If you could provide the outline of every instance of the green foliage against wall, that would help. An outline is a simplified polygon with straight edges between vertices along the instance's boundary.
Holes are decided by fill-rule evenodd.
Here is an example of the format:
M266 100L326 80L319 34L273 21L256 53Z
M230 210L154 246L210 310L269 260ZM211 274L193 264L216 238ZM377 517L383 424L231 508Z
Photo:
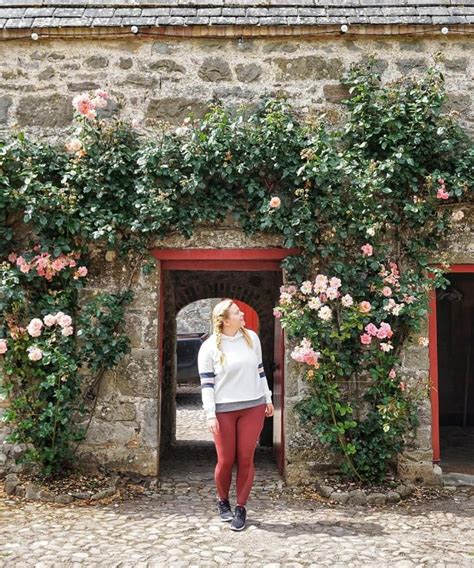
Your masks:
M308 379L309 394L299 410L314 426L315 434L344 456L346 473L370 482L382 479L389 464L403 446L405 433L413 423L413 396L397 375L400 348L426 315L427 289L446 283L439 270L427 273L428 260L458 217L451 217L449 203L471 199L474 174L474 147L453 117L441 114L445 96L442 76L434 69L421 78L382 86L370 67L352 69L344 79L350 90L344 125L336 127L319 118L300 117L285 100L267 100L253 113L231 111L217 104L202 121L187 120L177 130L143 131L121 121L100 119L100 111L107 103L106 92L76 97L77 131L61 146L20 138L0 142L0 197L1 313L0 349L4 359L3 387L13 404L6 418L14 430L13 439L34 444L34 456L48 473L59 471L70 457L71 441L82 436L74 430L74 412L81 412L81 367L92 367L98 377L127 351L128 343L119 326L130 295L99 295L92 303L79 306L78 292L86 279L90 246L116 251L123 256L144 255L146 271L153 268L153 260L145 255L154 239L176 232L189 237L199 224L224 222L232 214L248 234L263 231L282 234L287 247L299 247L302 253L284 261L293 287L282 290L282 299L276 311L291 338L301 343L294 353ZM363 381L367 412L361 419L347 397L346 385Z

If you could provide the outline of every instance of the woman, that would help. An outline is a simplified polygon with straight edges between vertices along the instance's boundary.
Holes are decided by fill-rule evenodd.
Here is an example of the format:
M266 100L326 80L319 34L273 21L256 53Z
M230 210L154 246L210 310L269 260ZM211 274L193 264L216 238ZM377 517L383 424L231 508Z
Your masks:
M256 333L245 328L244 315L232 300L226 299L215 306L213 313L213 333L201 346L198 357L198 365L201 381L203 405L206 413L209 430L213 434L218 458L215 470L215 480L218 496L218 510L222 521L231 521L230 529L238 531L245 529L246 520L246 505L254 478L254 455L256 446L265 418L273 415L273 408L271 396L263 366L260 340ZM237 503L233 515L229 502L229 493L232 477L232 468L237 461Z

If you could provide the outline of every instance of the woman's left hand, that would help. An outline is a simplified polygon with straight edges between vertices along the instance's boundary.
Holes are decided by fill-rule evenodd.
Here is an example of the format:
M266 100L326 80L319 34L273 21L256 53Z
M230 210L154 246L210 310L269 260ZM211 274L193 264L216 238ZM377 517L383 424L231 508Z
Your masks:
M269 404L266 404L265 412L265 416L268 417L269 417L273 416L274 412L274 407L272 403L267 403Z

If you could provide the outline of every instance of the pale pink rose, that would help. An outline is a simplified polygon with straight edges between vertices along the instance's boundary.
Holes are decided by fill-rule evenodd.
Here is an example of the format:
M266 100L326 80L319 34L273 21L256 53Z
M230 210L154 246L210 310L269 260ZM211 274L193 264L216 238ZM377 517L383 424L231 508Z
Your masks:
M320 354L314 351L309 341L306 338L301 341L300 345L296 346L292 352L291 357L298 362L307 364L315 367L319 367L318 359Z
M383 308L386 311L390 311L396 306L396 302L391 297L388 302Z
M315 293L318 293L325 292L327 288L328 284L328 280L327 276L320 274L318 274L315 279L314 290Z
M99 96L95 96L91 101L94 105L95 108L103 109L107 107L107 99Z
M348 293L341 298L341 302L344 307L349 307L353 305L353 299Z
M310 281L304 281L301 286L300 289L300 290L303 294L308 295L312 293L312 282Z
M20 269L21 272L24 273L29 273L30 269L31 271L31 266L30 264L25 262L26 263L21 264Z
M94 94L97 97L107 100L109 99L109 95L108 92L102 89L97 89Z
M280 319L282 316L281 312L276 308L273 309L273 314L276 319Z
M29 347L27 351L28 351L28 358L32 361L37 361L41 359L43 355L42 351L39 348L35 347Z
M373 254L373 246L367 243L361 247L362 252L364 256L372 256Z
M419 345L423 347L427 347L429 344L429 339L426 337L420 337L418 340Z
M41 335L41 331L43 326L43 322L38 318L33 318L30 322L27 327L27 331L31 337L37 337Z
M16 259L16 265L19 267L26 262L24 258L22 256L18 256Z
M43 319L44 324L48 327L50 327L56 324L56 316L55 316L51 314L47 314Z
M5 354L8 350L8 348L7 343L5 339L0 339L0 355L1 355Z
M73 327L71 326L65 326L67 327L63 327L63 328L61 331L62 335L67 337L73 334Z
M269 206L274 209L276 209L280 207L281 205L281 201L279 197L273 196L275 197L272 197L269 203Z
M65 265L62 259L58 258L59 259L55 259L51 264L51 268L55 271L57 272L63 269Z
M317 297L311 297L309 301L308 302L308 307L312 310L319 310L319 309L321 306L321 302L319 298Z
M77 112L82 115L89 119L96 118L95 106L94 102L90 100L89 96L85 94L77 95L73 100L73 105Z
M359 303L359 310L363 313L369 313L371 310L371 304L367 301L363 301Z
M403 301L408 304L414 303L413 302L417 299L414 296L410 295L406 295L403 297Z
M366 332L370 335L372 336L376 336L378 331L378 329L372 322L365 327Z
M70 260L68 264L70 268L71 267L75 267L77 264L75 260Z
M141 122L140 120L135 118L135 119L132 120L131 124L132 128L136 129L140 127Z
M291 285L287 287L287 293L291 295L295 294L297 291L297 287L293 285Z
M336 299L339 295L339 293L337 289L336 288L328 287L326 291L326 296L327 294L328 299L332 300Z
M335 277L332 277L329 282L329 286L332 288L336 288L337 289L341 287L342 283L340 279Z
M57 323L63 328L70 327L72 323L72 319L69 315L63 314L59 316L58 315L56 316L57 320Z
M280 294L280 300L279 298L280 304L287 304L292 302L293 297L292 295L287 293L288 292L284 292Z
M81 150L83 146L82 147L82 143L78 138L74 138L69 140L68 140L65 145L67 152L71 153L75 153Z
M396 377L396 373L395 369L392 368L389 373L389 375L388 375L390 379L395 379Z
M372 337L369 334L365 333L360 336L360 340L363 345L370 345L372 341Z
M88 271L86 267L84 266L82 266L78 268L74 274L74 278L76 279L80 277L84 277L87 275Z
M332 316L332 310L328 306L324 306L319 309L318 314L318 315L323 321L327 321L331 320Z
M387 334L385 336L390 338L391 337L393 336L393 332L391 328L390 324L386 323L387 322L382 322L380 325L379 333L382 329L385 334Z
M382 294L386 297L388 297L392 295L392 291L390 287L386 286L382 289Z
M17 257L16 253L13 252L8 255L8 261L13 264L15 264L18 257Z
M389 343L380 343L380 349L385 352L389 352L389 351L393 350L393 346L392 344L388 342Z

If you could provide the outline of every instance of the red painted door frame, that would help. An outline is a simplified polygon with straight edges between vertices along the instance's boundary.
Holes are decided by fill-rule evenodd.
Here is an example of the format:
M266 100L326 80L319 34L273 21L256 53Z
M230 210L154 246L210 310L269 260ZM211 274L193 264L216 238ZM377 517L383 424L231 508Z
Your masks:
M439 382L438 365L437 326L437 313L436 290L432 290L430 295L429 330L429 344L430 392L432 415L432 438L433 462L439 463L441 459L440 444L439 409L439 391L438 386ZM474 273L474 264L452 264L447 271L447 274L452 273Z
M278 248L226 249L152 249L151 254L161 262L159 300L160 309L159 318L159 348L160 352L159 363L159 380L161 384L163 362L164 301L164 271L170 270L205 271L266 271L281 272L281 261L288 256L300 253L299 249ZM276 457L279 471L283 476L284 452L284 396L279 396L274 420L278 419L277 431L282 433L277 445L277 453ZM276 344L280 346L280 361L284 362L284 345L283 336L275 337ZM283 395L283 368L280 368L280 378L281 384L277 385L279 392Z

